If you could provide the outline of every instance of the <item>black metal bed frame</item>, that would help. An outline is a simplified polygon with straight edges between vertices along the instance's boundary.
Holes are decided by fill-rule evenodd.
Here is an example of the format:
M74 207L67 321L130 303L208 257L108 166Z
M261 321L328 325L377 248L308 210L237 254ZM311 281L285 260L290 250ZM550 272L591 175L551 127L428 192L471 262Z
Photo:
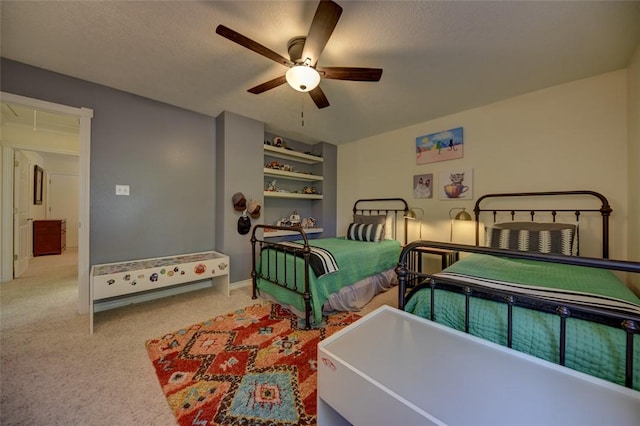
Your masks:
M254 225L250 239L252 247L252 268L251 272L252 284L252 298L256 300L258 291L258 280L264 280L302 296L305 306L305 328L311 328L311 299L310 274L310 255L311 251L308 236L300 226L291 227L268 225ZM405 216L409 209L407 202L401 198L373 198L371 199L360 199L355 202L352 210L354 214L377 215L393 215L394 228L392 231L394 239L398 239L398 227L404 223L404 246L407 241L407 220ZM279 242L264 241L264 229L271 229L293 232L293 239L302 241L300 248L284 245ZM264 252L268 256L274 256L276 271L269 268L265 271L259 269L260 257ZM286 267L284 268L282 280L278 280L279 272L276 267L281 263L286 265L288 261L293 263L293 277L288 277ZM296 257L304 260L303 272L304 282L297 282L298 268ZM259 230L263 230L263 237L259 238L257 234ZM270 257L266 264L270 264ZM390 207L384 207L387 203ZM401 213L403 220L399 217Z
M602 219L602 258L609 258L609 220L612 210L606 197L597 192L588 190L575 190L571 191L559 191L535 192L487 194L478 198L474 207L475 221L475 241L476 245L480 245L480 215L484 212L491 212L493 217L493 221L496 222L498 212L509 212L513 222L517 213L522 212L528 213L531 217L531 221L535 221L535 214L544 212L551 213L552 221L556 221L557 213L562 212L570 212L574 214L576 218L576 222L579 222L582 213L599 212ZM542 208L528 209L482 209L480 205L482 201L494 198L542 197L574 197L587 196L597 198L600 202L600 208L558 209L546 209Z
M461 282L420 271L410 270L413 250L419 247L425 247L450 250L457 252L485 254L518 259L524 259L599 268L623 272L640 273L640 262L613 260L608 259L609 247L609 217L612 211L606 198L600 194L592 191L559 191L551 192L491 194L480 197L477 201L474 210L476 217L476 245L479 241L480 212L493 212L494 221L498 211L511 212L512 219L517 211L529 212L533 221L537 211L551 212L555 222L556 212L563 211L575 212L577 220L582 212L599 212L602 217L602 248L603 258L594 258L536 253L430 241L416 241L406 246L401 253L396 271L399 279L398 308L404 310L407 301L413 294L421 289L428 288L431 293L430 319L433 320L436 289L442 289L459 293L465 295L465 332L469 333L470 305L472 298L478 298L500 302L506 305L507 315L507 340L504 345L511 348L512 340L513 307L521 307L559 315L559 355L558 364L565 366L566 340L566 321L569 317L594 322L621 329L626 333L626 345L625 386L633 388L633 373L634 335L640 333L640 316L625 314L602 308L588 307L567 302L560 303L543 300L533 296L512 293L488 288L471 283ZM479 204L486 199L502 197L572 196L575 195L586 195L595 197L601 201L600 209L563 209L559 210L539 209L482 209Z

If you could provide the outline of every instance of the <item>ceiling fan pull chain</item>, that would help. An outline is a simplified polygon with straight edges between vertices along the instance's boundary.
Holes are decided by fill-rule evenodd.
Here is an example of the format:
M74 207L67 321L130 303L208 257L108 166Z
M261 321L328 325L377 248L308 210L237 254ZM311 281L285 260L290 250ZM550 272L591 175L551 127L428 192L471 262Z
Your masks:
M304 127L304 97L301 97L301 127Z

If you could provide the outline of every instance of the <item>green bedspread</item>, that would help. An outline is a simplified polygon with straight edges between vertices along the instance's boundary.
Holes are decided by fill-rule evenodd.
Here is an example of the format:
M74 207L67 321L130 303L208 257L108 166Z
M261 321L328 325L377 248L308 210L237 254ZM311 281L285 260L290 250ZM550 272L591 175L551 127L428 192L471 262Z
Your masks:
M309 272L313 321L318 325L322 319L322 307L330 295L344 287L370 276L395 267L402 247L397 240L383 240L379 242L367 242L348 240L343 237L330 238L310 240L309 245L329 250L337 261L339 271L317 279L313 271ZM265 292L284 304L291 305L304 313L304 301L301 295L280 287L260 278L257 285L261 292ZM262 253L259 267L263 274L267 275L267 267L271 279L276 278L274 271L278 270L277 279L282 283L285 277L284 258L280 252L277 257L273 251L269 257ZM294 266L292 260L296 262L295 273L299 293L304 291L304 259L287 256L286 274L288 286L293 286ZM271 264L266 265L268 257ZM276 257L279 264L275 264Z
M579 299L594 294L608 297L607 303L622 306L629 312L640 312L640 299L608 270L517 259L509 259L477 254L473 254L457 262L445 270L442 276L463 279L467 277L477 283L476 277L545 288L559 288L567 290ZM577 319L567 318L566 352L565 365L570 368L623 385L625 370L625 331ZM559 316L522 308L514 307L512 348L555 363L559 361ZM470 334L504 345L507 338L507 304L472 298L470 305ZM463 295L443 290L435 290L435 321L459 330L464 330L465 299ZM430 289L416 291L407 301L405 310L425 318L430 318ZM640 336L636 335L634 339L634 389L640 389Z

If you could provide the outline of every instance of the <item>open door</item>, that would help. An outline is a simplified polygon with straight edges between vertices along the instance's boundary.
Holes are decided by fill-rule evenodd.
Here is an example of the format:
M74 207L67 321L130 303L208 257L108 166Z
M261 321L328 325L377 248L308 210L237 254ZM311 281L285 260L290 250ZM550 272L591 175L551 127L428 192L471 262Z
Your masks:
M14 154L14 259L13 278L19 278L28 268L32 250L32 219L29 217L30 213L30 175L31 168L27 158L22 152L16 150Z

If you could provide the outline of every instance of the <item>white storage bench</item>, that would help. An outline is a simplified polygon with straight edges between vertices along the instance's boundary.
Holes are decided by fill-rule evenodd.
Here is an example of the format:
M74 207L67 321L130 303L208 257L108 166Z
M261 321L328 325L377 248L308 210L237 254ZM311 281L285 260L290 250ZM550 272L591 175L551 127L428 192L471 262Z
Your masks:
M640 392L590 376L446 327L388 306L384 306L318 343L318 426L337 425L375 426L402 425L533 425L596 425L637 426L640 418Z
M194 253L172 256L93 265L90 274L90 333L93 334L93 320L95 305L112 298L143 292L155 290L185 283L211 279L212 285L217 284L224 286L229 297L229 257L216 251L205 251L207 252Z

